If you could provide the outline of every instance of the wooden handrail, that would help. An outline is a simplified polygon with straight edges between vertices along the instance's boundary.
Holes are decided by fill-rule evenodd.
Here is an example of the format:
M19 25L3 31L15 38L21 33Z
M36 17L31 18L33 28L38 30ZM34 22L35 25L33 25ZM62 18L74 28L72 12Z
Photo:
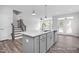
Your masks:
M12 22L11 26L12 24L12 31L11 35L12 37L12 41L16 40L15 39L14 32L14 26Z
M24 24L22 19L21 19L19 20L18 21L18 27L20 27L22 31L26 31L26 25Z

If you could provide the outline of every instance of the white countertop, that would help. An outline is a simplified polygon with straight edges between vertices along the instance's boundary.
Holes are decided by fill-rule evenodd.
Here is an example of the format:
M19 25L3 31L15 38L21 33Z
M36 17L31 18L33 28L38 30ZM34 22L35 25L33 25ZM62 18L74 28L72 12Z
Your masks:
M44 32L39 30L30 30L32 31L21 32L21 34L26 35L31 37L35 37L40 35L50 32L55 30L53 30Z

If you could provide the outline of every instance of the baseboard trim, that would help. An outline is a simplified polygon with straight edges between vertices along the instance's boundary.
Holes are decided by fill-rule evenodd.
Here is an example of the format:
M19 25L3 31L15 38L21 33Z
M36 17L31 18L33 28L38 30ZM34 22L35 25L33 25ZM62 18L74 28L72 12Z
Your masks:
M68 36L79 37L78 35L66 34L57 33L59 34L57 35L63 35Z

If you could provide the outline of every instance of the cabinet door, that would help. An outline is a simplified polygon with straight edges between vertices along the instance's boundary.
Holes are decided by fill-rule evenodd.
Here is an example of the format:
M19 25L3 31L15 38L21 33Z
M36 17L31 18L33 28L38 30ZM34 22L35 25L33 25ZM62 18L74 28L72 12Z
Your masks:
M46 51L46 34L42 35L40 37L40 53L45 53Z
M49 32L47 35L47 50L51 47L53 43L52 32Z
M38 36L34 38L35 42L35 46L34 44L35 48L35 53L39 53L39 49L40 51L39 47L40 41L39 43L40 39L39 41L39 36Z
M53 37L54 35L52 30L51 35L51 39L50 37L51 41L51 47L54 43L54 38Z
M26 53L34 53L34 43L32 42L34 42L33 38L23 35L23 52Z
M50 47L50 43L51 43L50 37L50 33L47 33L47 51Z

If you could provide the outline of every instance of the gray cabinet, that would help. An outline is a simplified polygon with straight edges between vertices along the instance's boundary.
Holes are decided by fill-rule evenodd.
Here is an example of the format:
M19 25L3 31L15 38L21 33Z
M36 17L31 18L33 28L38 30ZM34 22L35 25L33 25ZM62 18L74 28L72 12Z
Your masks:
M39 45L40 44L39 40L39 36L38 36L34 38L34 42L35 44L34 45L35 51L33 52L38 53L40 52Z
M53 44L53 34L54 33L51 32L47 33L47 51Z
M54 40L53 35L54 37L53 30L51 33L51 47L54 43Z
M39 53L39 37L31 37L23 35L23 52L28 53Z
M52 34L48 33L47 34L47 51L49 49L51 45L51 41L50 37L52 37L50 35Z
M46 34L44 34L40 36L40 53L45 53L46 51Z
M33 36L23 35L23 41L22 39L23 43L23 50L22 48L23 52L28 53L45 53L57 40L57 32L55 31L56 32L52 31L50 32L36 36L32 37Z
M34 42L33 38L23 35L23 52L26 53L33 53L34 51L34 45L33 47L34 43L32 42Z

